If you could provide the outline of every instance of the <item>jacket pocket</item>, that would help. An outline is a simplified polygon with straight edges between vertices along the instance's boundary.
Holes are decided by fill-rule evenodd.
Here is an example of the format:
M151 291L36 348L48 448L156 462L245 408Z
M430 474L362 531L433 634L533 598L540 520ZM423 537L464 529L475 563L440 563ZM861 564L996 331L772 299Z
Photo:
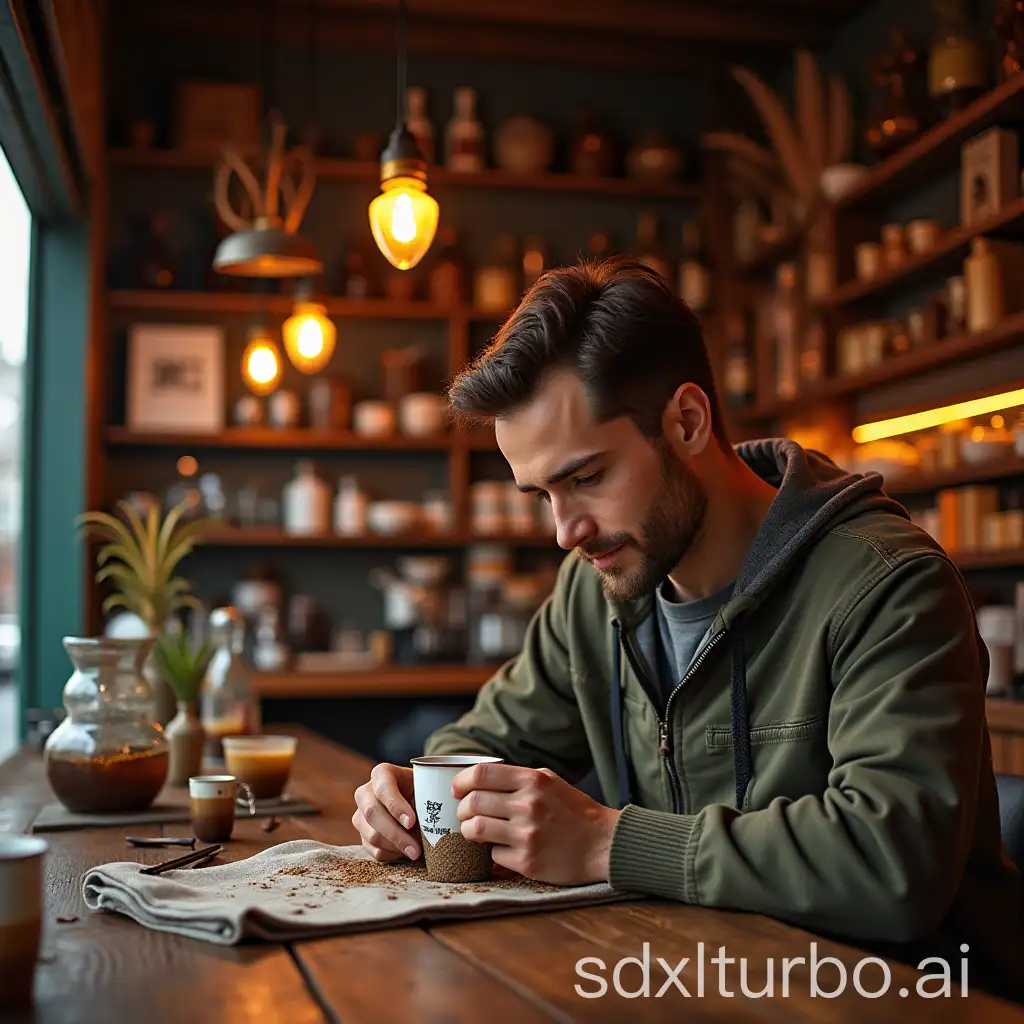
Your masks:
M751 745L781 744L806 740L815 736L824 729L826 718L823 714L812 717L762 726L751 727L750 732ZM732 750L732 732L731 725L708 725L704 736L708 753L720 753Z

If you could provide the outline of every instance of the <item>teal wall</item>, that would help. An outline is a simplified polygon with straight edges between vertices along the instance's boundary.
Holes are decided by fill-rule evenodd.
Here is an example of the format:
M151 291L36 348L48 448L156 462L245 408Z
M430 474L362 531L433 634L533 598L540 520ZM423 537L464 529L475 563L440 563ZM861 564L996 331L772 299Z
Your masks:
M86 436L86 353L88 344L90 256L88 225L76 224L35 228L33 242L32 305L26 379L25 429L24 550L22 581L22 643L21 678L23 707L59 707L63 688L71 668L61 645L61 637L81 631L85 622L82 548L73 528L73 518L83 510L85 498Z

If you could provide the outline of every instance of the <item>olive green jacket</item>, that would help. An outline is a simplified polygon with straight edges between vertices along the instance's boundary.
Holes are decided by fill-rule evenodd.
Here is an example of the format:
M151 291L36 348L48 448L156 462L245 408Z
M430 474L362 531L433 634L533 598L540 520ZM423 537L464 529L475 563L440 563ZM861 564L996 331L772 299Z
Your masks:
M971 984L1024 1000L1024 953L1020 877L1003 849L985 710L987 657L964 581L950 559L882 490L879 475L847 475L827 459L785 440L740 444L736 450L756 472L779 489L735 586L690 669L661 712L649 654L641 642L654 597L617 604L605 599L595 570L574 555L565 558L556 587L529 627L524 650L483 686L472 710L428 739L426 753L487 752L519 765L550 768L574 784L593 768L610 805L623 808L612 840L609 882L616 888L705 906L758 912L915 964L926 956L944 956L959 978L960 943L967 943Z

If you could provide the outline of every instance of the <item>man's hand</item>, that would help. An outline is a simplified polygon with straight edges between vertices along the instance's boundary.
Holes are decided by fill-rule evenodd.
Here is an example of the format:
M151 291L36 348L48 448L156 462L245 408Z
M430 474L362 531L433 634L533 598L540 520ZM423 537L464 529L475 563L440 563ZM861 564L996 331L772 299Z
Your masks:
M608 880L609 845L620 812L599 804L548 769L532 769L503 764L478 764L459 773L452 782L453 795L461 801L457 811L463 837L471 841L492 843L492 860L531 879L555 884L583 884Z
M406 857L415 861L420 854L418 842L406 829L415 823L415 812L412 804L414 791L413 770L382 762L372 769L369 781L355 790L356 810L351 820L360 834L363 847L379 862L393 861Z

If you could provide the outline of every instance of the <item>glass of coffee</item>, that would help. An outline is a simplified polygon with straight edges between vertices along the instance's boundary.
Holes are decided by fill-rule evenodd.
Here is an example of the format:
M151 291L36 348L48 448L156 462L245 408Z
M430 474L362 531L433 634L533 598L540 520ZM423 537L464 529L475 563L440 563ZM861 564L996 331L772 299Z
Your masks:
M467 755L413 757L415 808L428 880L444 882L470 882L490 879L492 869L491 844L474 842L463 838L457 814L459 800L452 796L451 785L456 775L473 765L483 763L502 763L502 757Z
M0 836L0 1010L29 1006L32 1001L35 974L42 934L43 876L44 859L49 847L44 839L26 835Z
M249 787L231 775L192 776L189 781L190 811L193 834L202 841L213 843L225 842L231 838L235 820L237 795L240 789L249 797L251 803L253 798Z
M223 744L225 761L228 772L250 787L255 799L274 799L282 795L291 773L297 742L295 737L280 735L259 735L244 737L224 737Z

